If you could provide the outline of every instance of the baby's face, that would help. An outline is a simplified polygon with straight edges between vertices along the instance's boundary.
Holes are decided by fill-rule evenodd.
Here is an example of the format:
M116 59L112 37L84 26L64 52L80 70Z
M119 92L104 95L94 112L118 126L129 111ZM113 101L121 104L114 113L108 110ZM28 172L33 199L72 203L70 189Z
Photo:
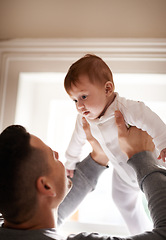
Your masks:
M74 85L73 84L69 93L72 100L75 102L77 110L80 114L88 119L95 119L103 115L108 102L108 100L107 95L105 90L105 86L100 86L96 84L96 85L92 83L89 81L89 77L85 75L79 77L79 84L78 82L76 86Z

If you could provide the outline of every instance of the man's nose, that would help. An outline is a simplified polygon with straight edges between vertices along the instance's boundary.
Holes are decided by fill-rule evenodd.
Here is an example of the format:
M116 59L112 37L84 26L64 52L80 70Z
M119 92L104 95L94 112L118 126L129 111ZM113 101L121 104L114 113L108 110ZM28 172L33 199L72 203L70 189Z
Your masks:
M59 160L59 156L58 152L54 151L53 150L53 155L55 160Z

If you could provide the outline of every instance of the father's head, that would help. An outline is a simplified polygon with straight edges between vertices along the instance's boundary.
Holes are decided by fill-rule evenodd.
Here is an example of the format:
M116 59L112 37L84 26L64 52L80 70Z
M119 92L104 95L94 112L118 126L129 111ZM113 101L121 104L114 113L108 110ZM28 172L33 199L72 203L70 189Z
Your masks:
M30 221L44 206L44 210L50 211L58 206L63 199L68 189L68 178L67 180L65 169L63 165L58 159L58 153L54 151L38 138L28 133L25 128L19 125L13 125L6 128L0 135L0 210L6 222L18 225Z

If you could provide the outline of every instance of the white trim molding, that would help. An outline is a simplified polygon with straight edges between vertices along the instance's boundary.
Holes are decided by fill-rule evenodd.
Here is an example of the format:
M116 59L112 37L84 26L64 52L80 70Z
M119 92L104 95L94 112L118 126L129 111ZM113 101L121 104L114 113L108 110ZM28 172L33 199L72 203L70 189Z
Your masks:
M148 59L157 58L161 60L166 57L166 39L14 39L16 40L0 41L0 54L7 53L15 53L36 53L50 54L51 56L56 55L60 57L74 57L81 56L87 53L94 53L106 58L111 59L116 59L120 58L127 59L139 59L146 58Z
M16 40L1 41L0 44L0 131L9 124L13 124L15 113L16 101L18 85L19 75L22 72L66 72L71 64L72 63L87 53L92 53L98 55L104 59L114 73L157 73L166 74L166 39L14 39Z

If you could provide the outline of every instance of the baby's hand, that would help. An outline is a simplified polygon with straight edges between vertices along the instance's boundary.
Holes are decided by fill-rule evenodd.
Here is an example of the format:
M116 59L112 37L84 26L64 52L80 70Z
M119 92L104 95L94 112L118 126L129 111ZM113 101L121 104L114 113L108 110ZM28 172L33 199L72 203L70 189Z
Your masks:
M159 160L162 159L164 163L166 160L166 148L164 148L160 153L160 154L158 158Z
M68 177L73 178L74 174L74 170L70 170L66 169L67 175Z

